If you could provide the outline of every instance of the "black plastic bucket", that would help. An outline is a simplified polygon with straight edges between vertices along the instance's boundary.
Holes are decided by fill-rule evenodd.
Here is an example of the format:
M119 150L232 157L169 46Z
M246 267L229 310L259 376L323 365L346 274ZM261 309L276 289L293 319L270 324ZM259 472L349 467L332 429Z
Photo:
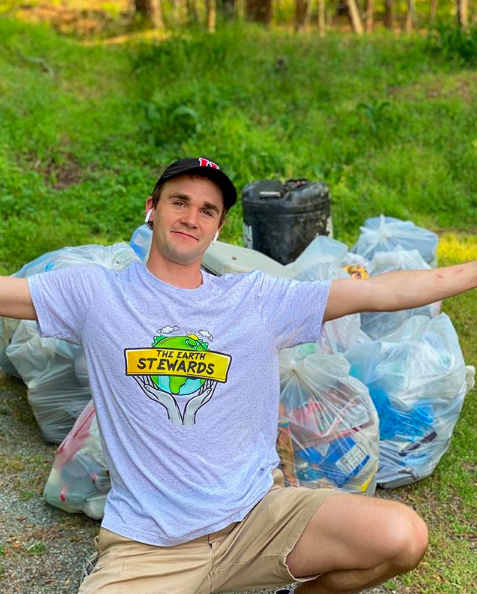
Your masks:
M287 180L284 184L279 180L263 180L253 182L244 187L242 194L243 215L244 219L243 230L244 246L257 250L284 264L294 261L317 235L332 235L332 225L329 186L320 182L311 183L307 180Z

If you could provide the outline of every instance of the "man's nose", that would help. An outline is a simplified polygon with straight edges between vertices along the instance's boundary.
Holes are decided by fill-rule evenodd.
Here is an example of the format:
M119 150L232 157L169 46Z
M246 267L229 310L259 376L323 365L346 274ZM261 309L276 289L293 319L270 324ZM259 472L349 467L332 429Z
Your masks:
M186 211L182 214L181 221L189 226L197 226L198 217L198 213L197 209L192 208L188 208L187 211Z

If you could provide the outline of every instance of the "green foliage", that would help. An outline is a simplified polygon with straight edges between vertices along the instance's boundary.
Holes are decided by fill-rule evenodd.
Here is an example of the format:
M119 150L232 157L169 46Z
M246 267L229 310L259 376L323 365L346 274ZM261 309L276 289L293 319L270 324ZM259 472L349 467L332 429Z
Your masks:
M459 64L431 57L427 40L416 37L397 38L385 33L361 39L351 36L329 34L326 38L267 31L259 27L228 26L215 35L184 32L165 41L131 42L124 46L86 46L60 36L45 28L2 19L0 23L0 172L0 273L11 272L41 253L69 244L128 240L134 228L142 222L144 203L162 169L172 160L183 155L206 155L221 163L240 189L253 179L305 177L326 182L331 186L335 232L340 239L353 243L364 218L383 212L433 227L474 228L477 218L475 156L477 151L474 107L477 93ZM239 204L230 214L222 238L236 243L241 241L241 213Z
M431 29L429 35L429 44L431 50L434 54L442 56L445 60L452 60L465 65L477 67L477 25L474 25L467 29L458 26L447 22L440 22Z

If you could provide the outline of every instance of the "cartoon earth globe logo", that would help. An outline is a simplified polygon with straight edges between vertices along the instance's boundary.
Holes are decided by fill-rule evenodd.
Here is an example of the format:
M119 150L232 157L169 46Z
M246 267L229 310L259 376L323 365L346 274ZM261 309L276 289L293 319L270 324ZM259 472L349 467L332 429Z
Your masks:
M170 394L177 395L189 395L199 390L204 384L206 380L203 379L169 375L151 376L151 378L159 389ZM152 348L177 349L204 352L208 350L208 344L192 333L186 336L167 337L162 335L154 337Z

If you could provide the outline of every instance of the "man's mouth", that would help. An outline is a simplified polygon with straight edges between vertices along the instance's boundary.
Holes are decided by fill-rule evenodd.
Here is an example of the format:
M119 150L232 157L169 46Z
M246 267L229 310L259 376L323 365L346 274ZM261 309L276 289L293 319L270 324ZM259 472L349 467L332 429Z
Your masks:
M199 239L191 235L187 234L183 232L177 231L173 231L171 232L185 237L187 237L193 239L196 241Z

